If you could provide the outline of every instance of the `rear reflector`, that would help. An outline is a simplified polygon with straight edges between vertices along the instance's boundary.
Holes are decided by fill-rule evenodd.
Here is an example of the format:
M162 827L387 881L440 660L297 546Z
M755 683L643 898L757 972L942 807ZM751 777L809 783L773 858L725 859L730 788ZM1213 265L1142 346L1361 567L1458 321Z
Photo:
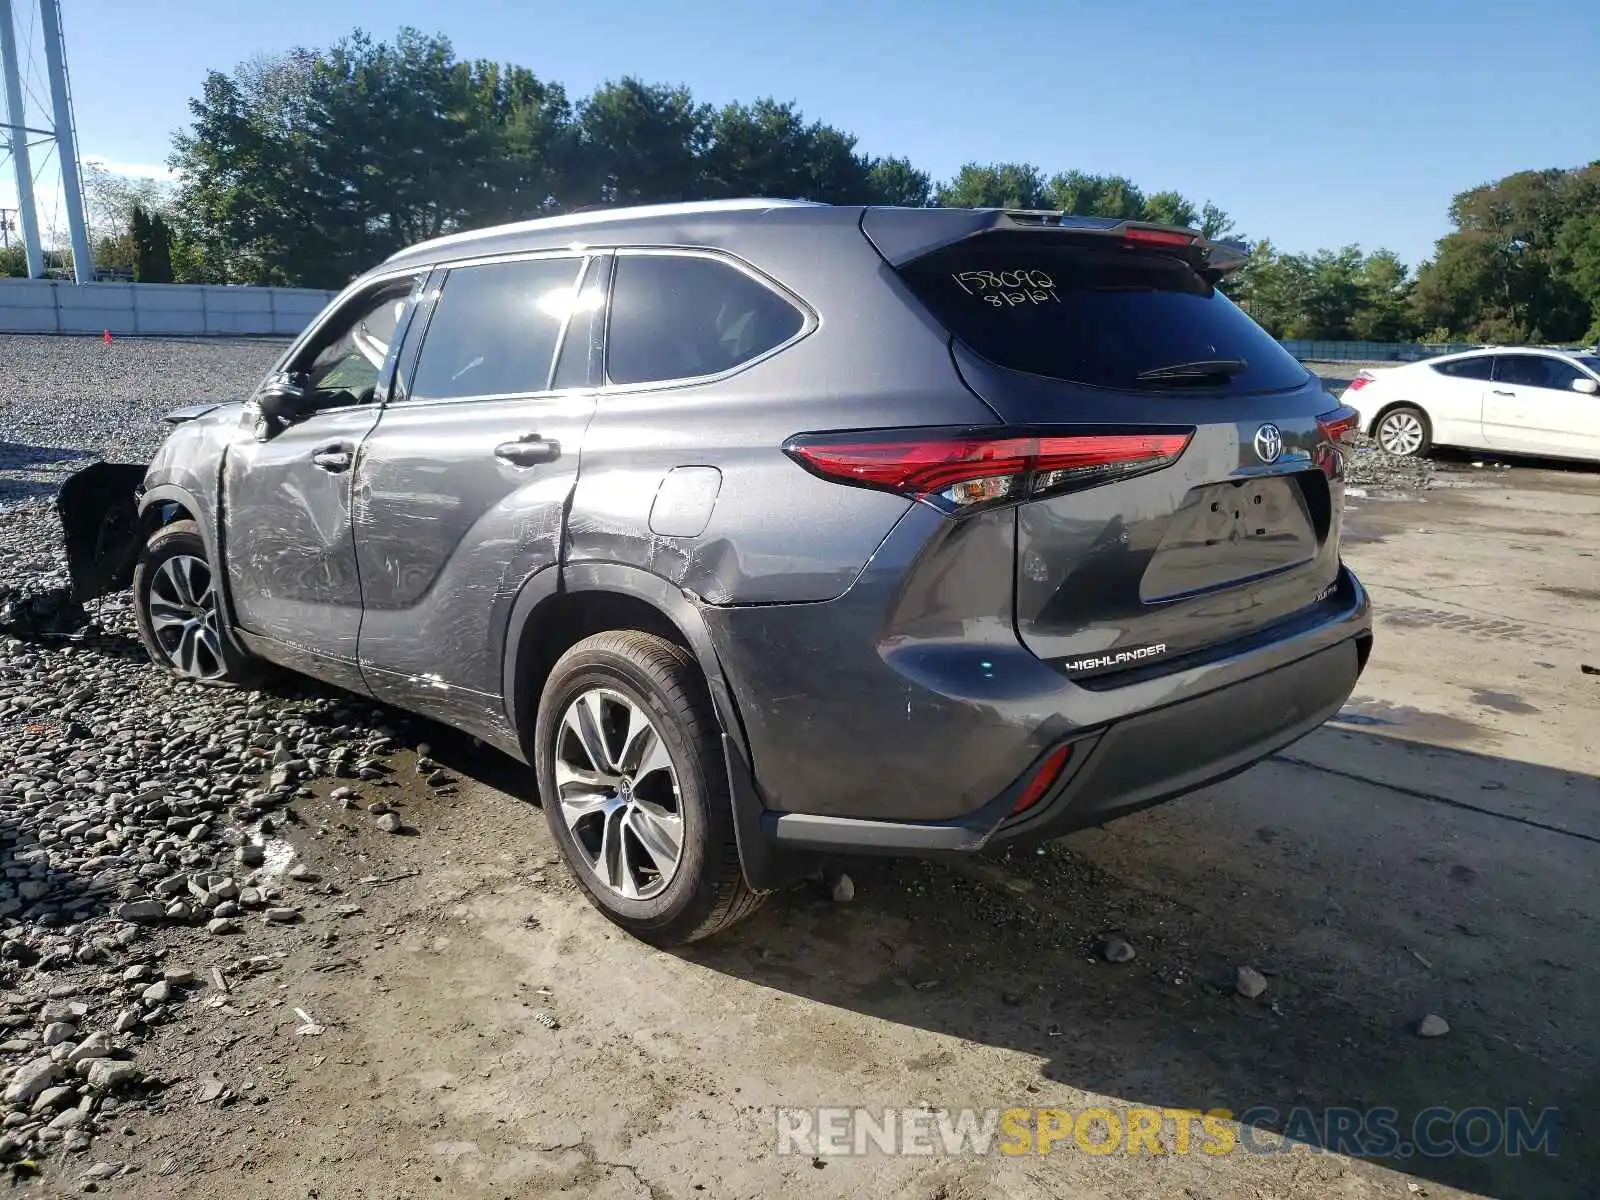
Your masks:
M1056 782L1070 757L1071 745L1058 747L1047 756L1014 805L1011 816L1020 814L1038 803Z
M1193 431L1039 436L1021 436L964 432L946 435L934 430L880 431L869 435L800 435L786 442L783 450L811 472L830 481L894 492L930 504L946 512L965 512L984 505L1018 502L1053 493L1097 485L1166 467L1183 453Z

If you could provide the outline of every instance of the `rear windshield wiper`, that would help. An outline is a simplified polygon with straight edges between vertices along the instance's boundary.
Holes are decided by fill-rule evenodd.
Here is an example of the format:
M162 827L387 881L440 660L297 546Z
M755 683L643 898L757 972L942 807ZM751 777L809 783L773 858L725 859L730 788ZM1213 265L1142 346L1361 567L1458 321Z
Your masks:
M1217 358L1174 363L1141 371L1134 376L1137 382L1187 381L1217 378L1230 378L1247 370L1247 361L1241 358Z

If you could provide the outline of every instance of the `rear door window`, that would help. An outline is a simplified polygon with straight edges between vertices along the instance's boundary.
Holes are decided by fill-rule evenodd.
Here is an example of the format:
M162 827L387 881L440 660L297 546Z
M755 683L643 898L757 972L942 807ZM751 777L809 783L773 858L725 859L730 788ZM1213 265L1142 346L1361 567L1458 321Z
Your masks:
M1143 372L1184 363L1236 359L1245 363L1224 385L1231 391L1270 391L1298 387L1309 379L1308 371L1253 320L1179 257L1119 246L1096 247L1062 241L1047 246L1039 236L1011 238L994 235L970 239L913 261L900 270L909 287L950 332L979 354L1001 366L1069 382L1119 390L1152 391L1152 384L1136 378Z
M616 259L606 351L607 378L616 385L661 382L714 375L739 367L790 341L805 327L805 313L776 291L730 263L704 255L666 254L620 254Z
M410 398L420 400L512 395L544 391L549 387L555 351L568 312L572 309L582 258L562 257L504 262L450 269L434 305L410 386Z

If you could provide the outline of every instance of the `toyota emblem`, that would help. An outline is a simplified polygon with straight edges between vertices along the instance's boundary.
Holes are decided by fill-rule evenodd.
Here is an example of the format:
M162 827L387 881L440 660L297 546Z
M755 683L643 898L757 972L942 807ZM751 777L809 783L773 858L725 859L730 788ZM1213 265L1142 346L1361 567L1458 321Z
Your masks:
M1254 449L1261 461L1268 464L1278 461L1283 449L1283 441L1281 431L1276 425L1269 423L1260 426L1254 436Z

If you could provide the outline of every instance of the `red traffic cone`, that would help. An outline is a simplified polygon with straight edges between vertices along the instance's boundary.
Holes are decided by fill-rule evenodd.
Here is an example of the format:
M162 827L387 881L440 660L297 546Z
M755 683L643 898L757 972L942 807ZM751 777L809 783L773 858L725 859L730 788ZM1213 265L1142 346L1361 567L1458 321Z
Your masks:
M108 329L105 329L103 333L103 342L108 345L112 343L113 339L112 335Z

